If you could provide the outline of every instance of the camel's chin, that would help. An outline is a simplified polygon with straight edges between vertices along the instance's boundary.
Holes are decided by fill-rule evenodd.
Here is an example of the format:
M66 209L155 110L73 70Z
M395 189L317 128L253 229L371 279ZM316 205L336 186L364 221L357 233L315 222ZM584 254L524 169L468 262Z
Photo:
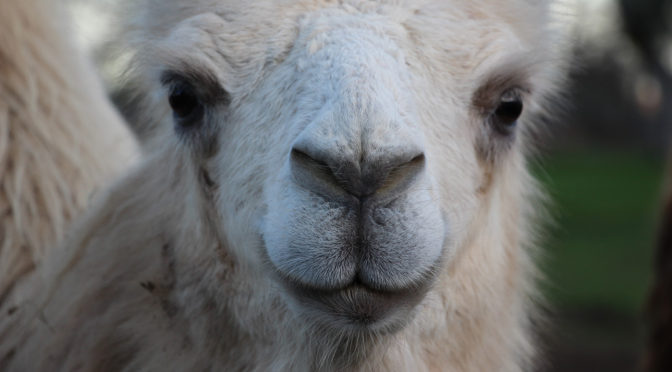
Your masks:
M354 283L341 289L329 290L316 289L284 281L283 285L287 288L293 302L301 317L322 328L327 328L341 333L346 332L359 333L363 332L392 333L403 327L412 318L413 310L427 292L429 285L395 291L382 291L373 289L359 283Z

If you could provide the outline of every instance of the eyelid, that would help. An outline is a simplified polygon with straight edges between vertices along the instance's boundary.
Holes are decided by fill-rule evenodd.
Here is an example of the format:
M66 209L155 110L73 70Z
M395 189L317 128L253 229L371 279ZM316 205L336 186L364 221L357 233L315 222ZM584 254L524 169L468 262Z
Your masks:
M516 69L508 69L505 71L500 71L490 74L480 82L472 97L472 106L480 113L487 114L501 101L501 97L508 92L515 92L522 100L531 92L530 83L524 71L520 71Z
M161 73L160 81L163 87L167 89L169 94L176 88L183 84L189 86L193 91L201 100L205 104L222 104L227 105L231 103L231 98L228 92L220 85L218 80L213 76L195 71L182 71L168 70Z
M167 88L171 88L177 84L183 83L188 81L183 75L173 71L166 71L161 74L160 81L163 86Z
M173 72L166 72L161 75L161 84L166 91L167 95L171 95L175 93L178 89L186 89L191 91L200 99L201 94L196 87L192 82L181 75Z
M527 95L529 94L529 90L519 85L515 85L503 90L499 96L501 100L502 99L506 97L508 95L512 98L517 99L524 100Z
M496 110L499 105L504 102L525 101L526 92L522 89L516 86L505 90L500 94L498 99L493 105L493 111Z

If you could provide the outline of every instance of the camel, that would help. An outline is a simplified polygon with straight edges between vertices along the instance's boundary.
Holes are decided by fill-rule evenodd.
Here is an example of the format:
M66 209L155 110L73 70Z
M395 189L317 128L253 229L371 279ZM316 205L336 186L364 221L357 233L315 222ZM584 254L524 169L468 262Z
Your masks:
M3 1L0 7L0 302L39 265L47 249L62 239L69 224L88 204L93 192L109 182L131 162L137 149L133 138L108 102L89 62L62 35L67 34L67 25L52 20L54 7L31 1Z
M144 0L125 5L121 38L132 55L125 81L134 103L126 116L142 137L144 157L139 165L104 192L58 248L39 266L41 282L19 293L1 310L0 327L0 369L11 371L165 371L341 371L525 371L533 368L537 347L532 327L538 323L535 258L536 237L543 217L543 196L527 169L537 114L553 108L564 66L551 2L522 0L376 1L364 0L212 1Z

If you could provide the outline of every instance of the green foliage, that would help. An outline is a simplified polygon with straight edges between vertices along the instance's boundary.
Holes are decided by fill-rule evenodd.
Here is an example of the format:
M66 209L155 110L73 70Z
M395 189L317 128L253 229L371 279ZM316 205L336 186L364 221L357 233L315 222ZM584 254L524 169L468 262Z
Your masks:
M592 150L573 153L558 154L547 158L537 170L538 177L545 185L553 200L551 212L556 222L546 239L544 269L548 279L546 287L548 298L553 306L560 309L575 309L598 308L625 314L636 314L641 310L650 283L663 169L663 160L640 154Z

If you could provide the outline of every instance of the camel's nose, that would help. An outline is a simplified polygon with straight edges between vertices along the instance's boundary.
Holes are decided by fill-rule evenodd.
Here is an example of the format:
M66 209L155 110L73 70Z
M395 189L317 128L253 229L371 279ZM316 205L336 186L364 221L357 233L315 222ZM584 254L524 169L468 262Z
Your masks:
M376 150L377 156L349 156L339 151L339 147L318 147L315 143L299 142L292 147L290 160L292 174L296 183L326 197L338 199L346 193L361 199L368 198L378 198L385 199L399 195L409 188L425 166L425 158L423 152L411 146L401 149L397 146L392 146L388 149L377 146Z

